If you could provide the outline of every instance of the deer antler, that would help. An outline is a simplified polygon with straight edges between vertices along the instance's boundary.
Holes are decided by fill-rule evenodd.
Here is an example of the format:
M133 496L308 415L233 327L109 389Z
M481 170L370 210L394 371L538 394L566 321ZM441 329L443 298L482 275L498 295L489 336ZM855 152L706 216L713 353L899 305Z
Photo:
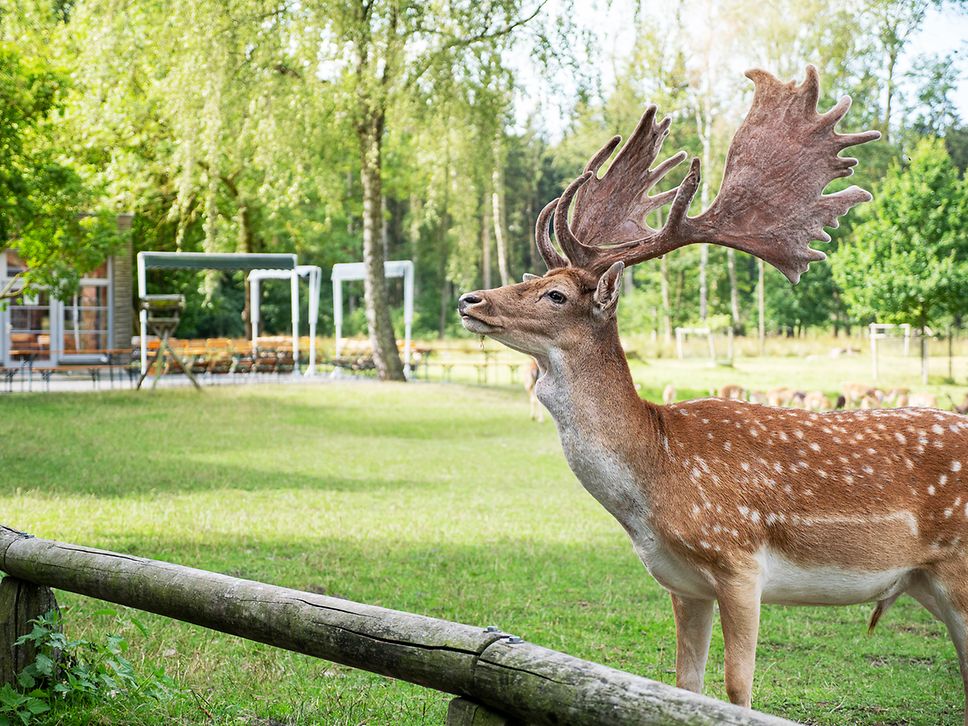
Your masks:
M595 173L621 141L617 136L592 157L585 170L538 218L539 247L550 269L566 263L551 244L546 226L553 211L555 238L571 264L599 273L618 260L629 265L651 259L687 244L709 242L745 251L770 263L796 284L810 262L825 259L825 254L808 246L812 240L831 240L822 227L838 225L838 219L854 205L871 199L870 193L855 186L827 196L821 192L832 179L851 175L856 159L837 156L843 149L879 138L878 131L839 135L833 129L851 106L847 96L822 116L816 110L820 84L815 67L808 66L803 84L783 83L763 70L746 72L756 86L750 111L731 142L720 192L711 207L696 218L686 214L700 182L699 159L693 159L689 172L677 188L650 197L649 190L687 155L682 151L650 169L668 132L669 118L655 124L655 106L649 106L629 140L601 179ZM653 229L645 223L645 215L671 201L668 217L662 229ZM571 225L567 215L574 199Z

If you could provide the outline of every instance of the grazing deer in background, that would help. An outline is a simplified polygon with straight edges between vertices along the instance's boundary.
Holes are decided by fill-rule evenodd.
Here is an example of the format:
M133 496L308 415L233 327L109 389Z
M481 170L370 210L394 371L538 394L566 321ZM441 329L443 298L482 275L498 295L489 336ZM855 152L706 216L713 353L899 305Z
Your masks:
M662 397L663 403L667 405L674 403L677 399L676 387L671 383L666 385L663 390Z
M813 411L824 411L832 408L830 401L822 391L811 391L805 394L803 402L803 406L806 410Z
M842 393L845 399L845 404L848 409L855 406L861 407L865 398L876 399L878 398L877 394L878 392L876 388L865 384L849 383L843 386Z
M710 207L695 217L687 215L701 178L696 159L678 187L651 195L648 191L686 155L682 152L652 167L670 127L668 118L657 124L651 105L604 175L597 173L621 141L615 137L593 156L582 174L537 217L536 241L550 271L542 277L527 275L523 283L463 294L458 305L464 327L536 358L540 369L536 392L555 419L567 461L581 483L623 525L646 568L671 594L677 632L676 685L698 692L702 689L715 601L719 603L725 646L726 688L730 701L750 707L760 604L838 605L875 601L879 616L903 593L910 594L947 625L968 681L968 421L947 411L909 409L817 413L707 398L660 407L638 397L617 332L616 309L624 268L700 241L744 250L770 263L795 283L811 262L825 258L808 243L829 238L823 229L871 194L854 186L825 196L823 190L832 179L849 175L856 160L838 156L843 149L878 138L877 131L840 135L833 129L850 107L847 97L825 114L817 114L818 76L810 66L803 84L783 83L762 70L747 73L756 85L751 109L731 142L720 192ZM648 226L647 214L671 203L662 228Z
M532 359L526 375L525 388L529 395L530 411L530 417L532 421L544 422L544 410L535 390L537 382L539 378L539 368L536 360Z
M745 390L741 385L735 384L725 384L719 389L718 398L738 400L745 400Z
M964 415L968 414L968 394L966 394L964 399L961 405L958 405L949 395L948 398L952 405L954 411L960 414Z

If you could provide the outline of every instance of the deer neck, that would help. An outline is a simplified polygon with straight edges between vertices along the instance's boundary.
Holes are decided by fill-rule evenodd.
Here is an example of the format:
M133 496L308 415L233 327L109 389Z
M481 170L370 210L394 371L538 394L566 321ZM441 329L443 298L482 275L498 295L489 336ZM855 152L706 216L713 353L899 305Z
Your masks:
M555 419L565 456L571 468L586 489L597 499L630 531L650 513L649 493L661 452L661 435L657 409L637 395L614 321L604 335L590 341L579 350L552 350L538 360L541 375L535 389L537 396Z
M607 334L587 342L576 350L551 349L546 355L538 358L540 376L535 390L538 396L560 426L581 428L594 438L606 438L609 430L613 431L616 424L641 407L642 402L637 395L623 350L613 322Z

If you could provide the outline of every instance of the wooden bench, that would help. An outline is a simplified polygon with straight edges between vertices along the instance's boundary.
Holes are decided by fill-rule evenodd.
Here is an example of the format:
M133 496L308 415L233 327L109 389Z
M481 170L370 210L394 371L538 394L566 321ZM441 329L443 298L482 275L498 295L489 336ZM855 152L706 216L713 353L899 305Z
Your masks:
M99 388L102 372L106 371L113 376L114 366L103 364L80 364L48 366L37 366L33 367L33 371L40 374L45 385L45 390L49 393L51 377L55 374L63 374L68 376L79 373L86 373L91 379L92 385L95 389Z

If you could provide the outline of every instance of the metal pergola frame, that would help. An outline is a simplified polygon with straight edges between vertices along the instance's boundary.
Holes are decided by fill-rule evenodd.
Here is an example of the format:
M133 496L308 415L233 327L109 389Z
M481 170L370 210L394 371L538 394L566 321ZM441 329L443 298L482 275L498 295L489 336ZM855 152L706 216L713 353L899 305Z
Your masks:
M298 331L299 309L297 256L293 254L229 253L199 253L144 251L137 254L137 280L139 301L147 294L147 279L146 274L148 269L245 270L287 270L290 278L293 329L292 346L294 376L298 374ZM147 372L147 311L143 308L139 314L140 329L141 373Z
M405 375L409 377L411 370L411 334L413 315L414 281L414 264L411 260L384 261L384 273L386 277L404 277L404 313L405 335L404 353ZM332 268L333 297L336 346L336 357L339 358L343 346L342 329L342 291L341 282L346 281L357 281L365 279L365 268L363 262L357 263L337 263Z
M291 279L295 276L306 277L309 289L308 308L308 319L310 343L307 376L315 375L317 346L316 339L320 299L321 276L322 272L321 267L310 265L299 265L292 271L281 269L254 269L249 272L247 278L250 284L250 308L253 354L257 350L259 330L261 319L261 281L269 279ZM298 308L294 308L293 330L298 332Z

